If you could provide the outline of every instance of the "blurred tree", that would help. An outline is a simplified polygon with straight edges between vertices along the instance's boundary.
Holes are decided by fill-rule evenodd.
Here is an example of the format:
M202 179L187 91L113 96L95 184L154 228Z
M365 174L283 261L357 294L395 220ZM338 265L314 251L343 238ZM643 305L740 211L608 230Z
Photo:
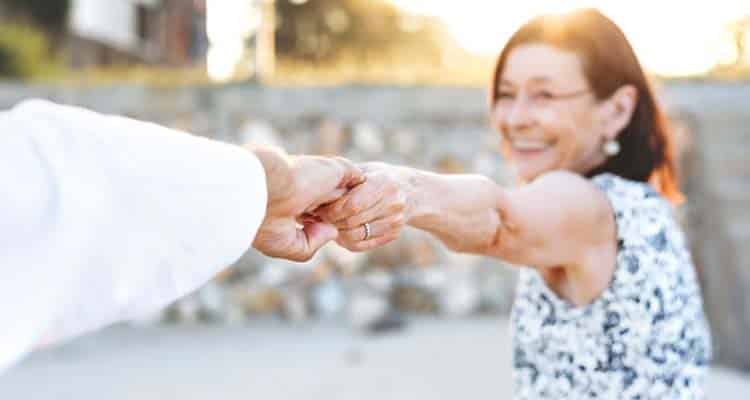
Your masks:
M709 71L708 76L713 78L733 80L750 78L750 15L737 19L727 24L726 27L731 44L734 48L734 58L718 64Z
M735 66L738 67L746 63L748 55L748 47L747 39L750 34L750 16L746 16L731 23L729 26L730 31L733 39L736 52Z
M48 47L48 51L55 54L61 47L65 40L65 35L67 31L71 5L72 0L0 0L0 11L2 11L6 18L11 19L15 22L19 22L30 23L40 29L47 34Z
M443 47L449 42L441 27L434 19L404 15L394 5L382 0L277 0L278 24L276 34L277 55L281 58L289 58L307 61L334 61L345 53L366 63L371 58L391 57L396 53L408 55L414 60L433 62L440 62Z
M0 78L26 79L49 75L57 68L54 58L50 56L47 36L33 26L11 23L0 24Z
M42 29L51 33L60 33L65 32L71 5L71 0L0 0L0 5L6 12L12 16L20 16L26 18L33 23Z

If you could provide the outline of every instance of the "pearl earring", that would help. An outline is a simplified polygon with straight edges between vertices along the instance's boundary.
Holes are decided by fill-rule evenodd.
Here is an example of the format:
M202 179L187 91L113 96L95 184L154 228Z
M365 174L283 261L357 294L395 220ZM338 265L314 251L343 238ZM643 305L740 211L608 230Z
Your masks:
M620 143L613 139L609 139L604 143L603 148L603 150L604 154L610 157L617 155L620 152L621 148Z

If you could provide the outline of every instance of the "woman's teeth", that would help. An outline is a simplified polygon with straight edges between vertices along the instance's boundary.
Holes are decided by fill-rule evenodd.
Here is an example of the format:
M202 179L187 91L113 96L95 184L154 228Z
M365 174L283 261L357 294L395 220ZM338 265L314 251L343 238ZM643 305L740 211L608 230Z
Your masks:
M515 149L523 151L528 151L543 150L551 146L548 142L535 140L516 139L512 141L512 145Z

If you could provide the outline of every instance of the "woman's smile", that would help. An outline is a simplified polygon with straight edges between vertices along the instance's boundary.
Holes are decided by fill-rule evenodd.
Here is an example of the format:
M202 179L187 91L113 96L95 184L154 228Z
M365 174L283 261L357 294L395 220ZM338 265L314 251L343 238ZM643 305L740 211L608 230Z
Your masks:
M510 145L514 153L524 156L532 156L541 154L553 148L556 141L552 140L521 138L515 138L513 139L509 139Z

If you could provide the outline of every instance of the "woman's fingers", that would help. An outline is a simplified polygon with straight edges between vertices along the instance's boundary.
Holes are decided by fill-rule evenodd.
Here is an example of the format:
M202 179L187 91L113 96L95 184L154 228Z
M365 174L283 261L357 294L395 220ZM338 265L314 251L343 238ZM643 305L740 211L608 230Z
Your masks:
M348 159L341 157L334 157L333 160L339 163L344 167L345 171L344 176L339 184L339 188L347 189L351 189L365 182L366 178L362 169Z
M366 181L350 190L349 193L338 200L330 204L316 210L314 213L327 222L335 224L348 219L365 211L370 209L380 202L382 198L393 191L386 187L385 181L377 177L367 177Z
M397 239L399 234L398 232L393 232L386 235L364 241L360 241L352 243L340 239L336 240L339 245L351 251L356 252L363 252L372 250L385 245Z
M322 220L334 225L339 231L338 243L349 250L356 251L363 251L370 250L396 239L401 230L405 225L406 196L397 182L384 173L379 172L365 173L366 181L351 189L349 193L334 202L316 209L313 214ZM366 229L365 224L369 224L369 234Z
M334 204L338 200L344 197L347 193L347 189L335 189L316 200L316 202L311 205L305 210L305 214L314 214L315 210L316 210L328 204Z
M370 208L378 202L380 198L372 195L367 182L352 189L345 195L336 201L315 210L315 214L327 222L335 224L338 221L344 220L362 211Z
M394 214L385 212L388 206L381 198L381 201L377 203L373 206L366 210L348 217L350 218L341 219L333 223L339 230L347 230L356 228L362 226L364 223L380 219L389 215Z
M359 242L369 242L382 237L398 236L405 223L403 214L396 214L374 221L368 222L370 230L369 235L366 235L366 229L364 224L351 229L340 229L338 239L340 244L349 249L358 248Z

